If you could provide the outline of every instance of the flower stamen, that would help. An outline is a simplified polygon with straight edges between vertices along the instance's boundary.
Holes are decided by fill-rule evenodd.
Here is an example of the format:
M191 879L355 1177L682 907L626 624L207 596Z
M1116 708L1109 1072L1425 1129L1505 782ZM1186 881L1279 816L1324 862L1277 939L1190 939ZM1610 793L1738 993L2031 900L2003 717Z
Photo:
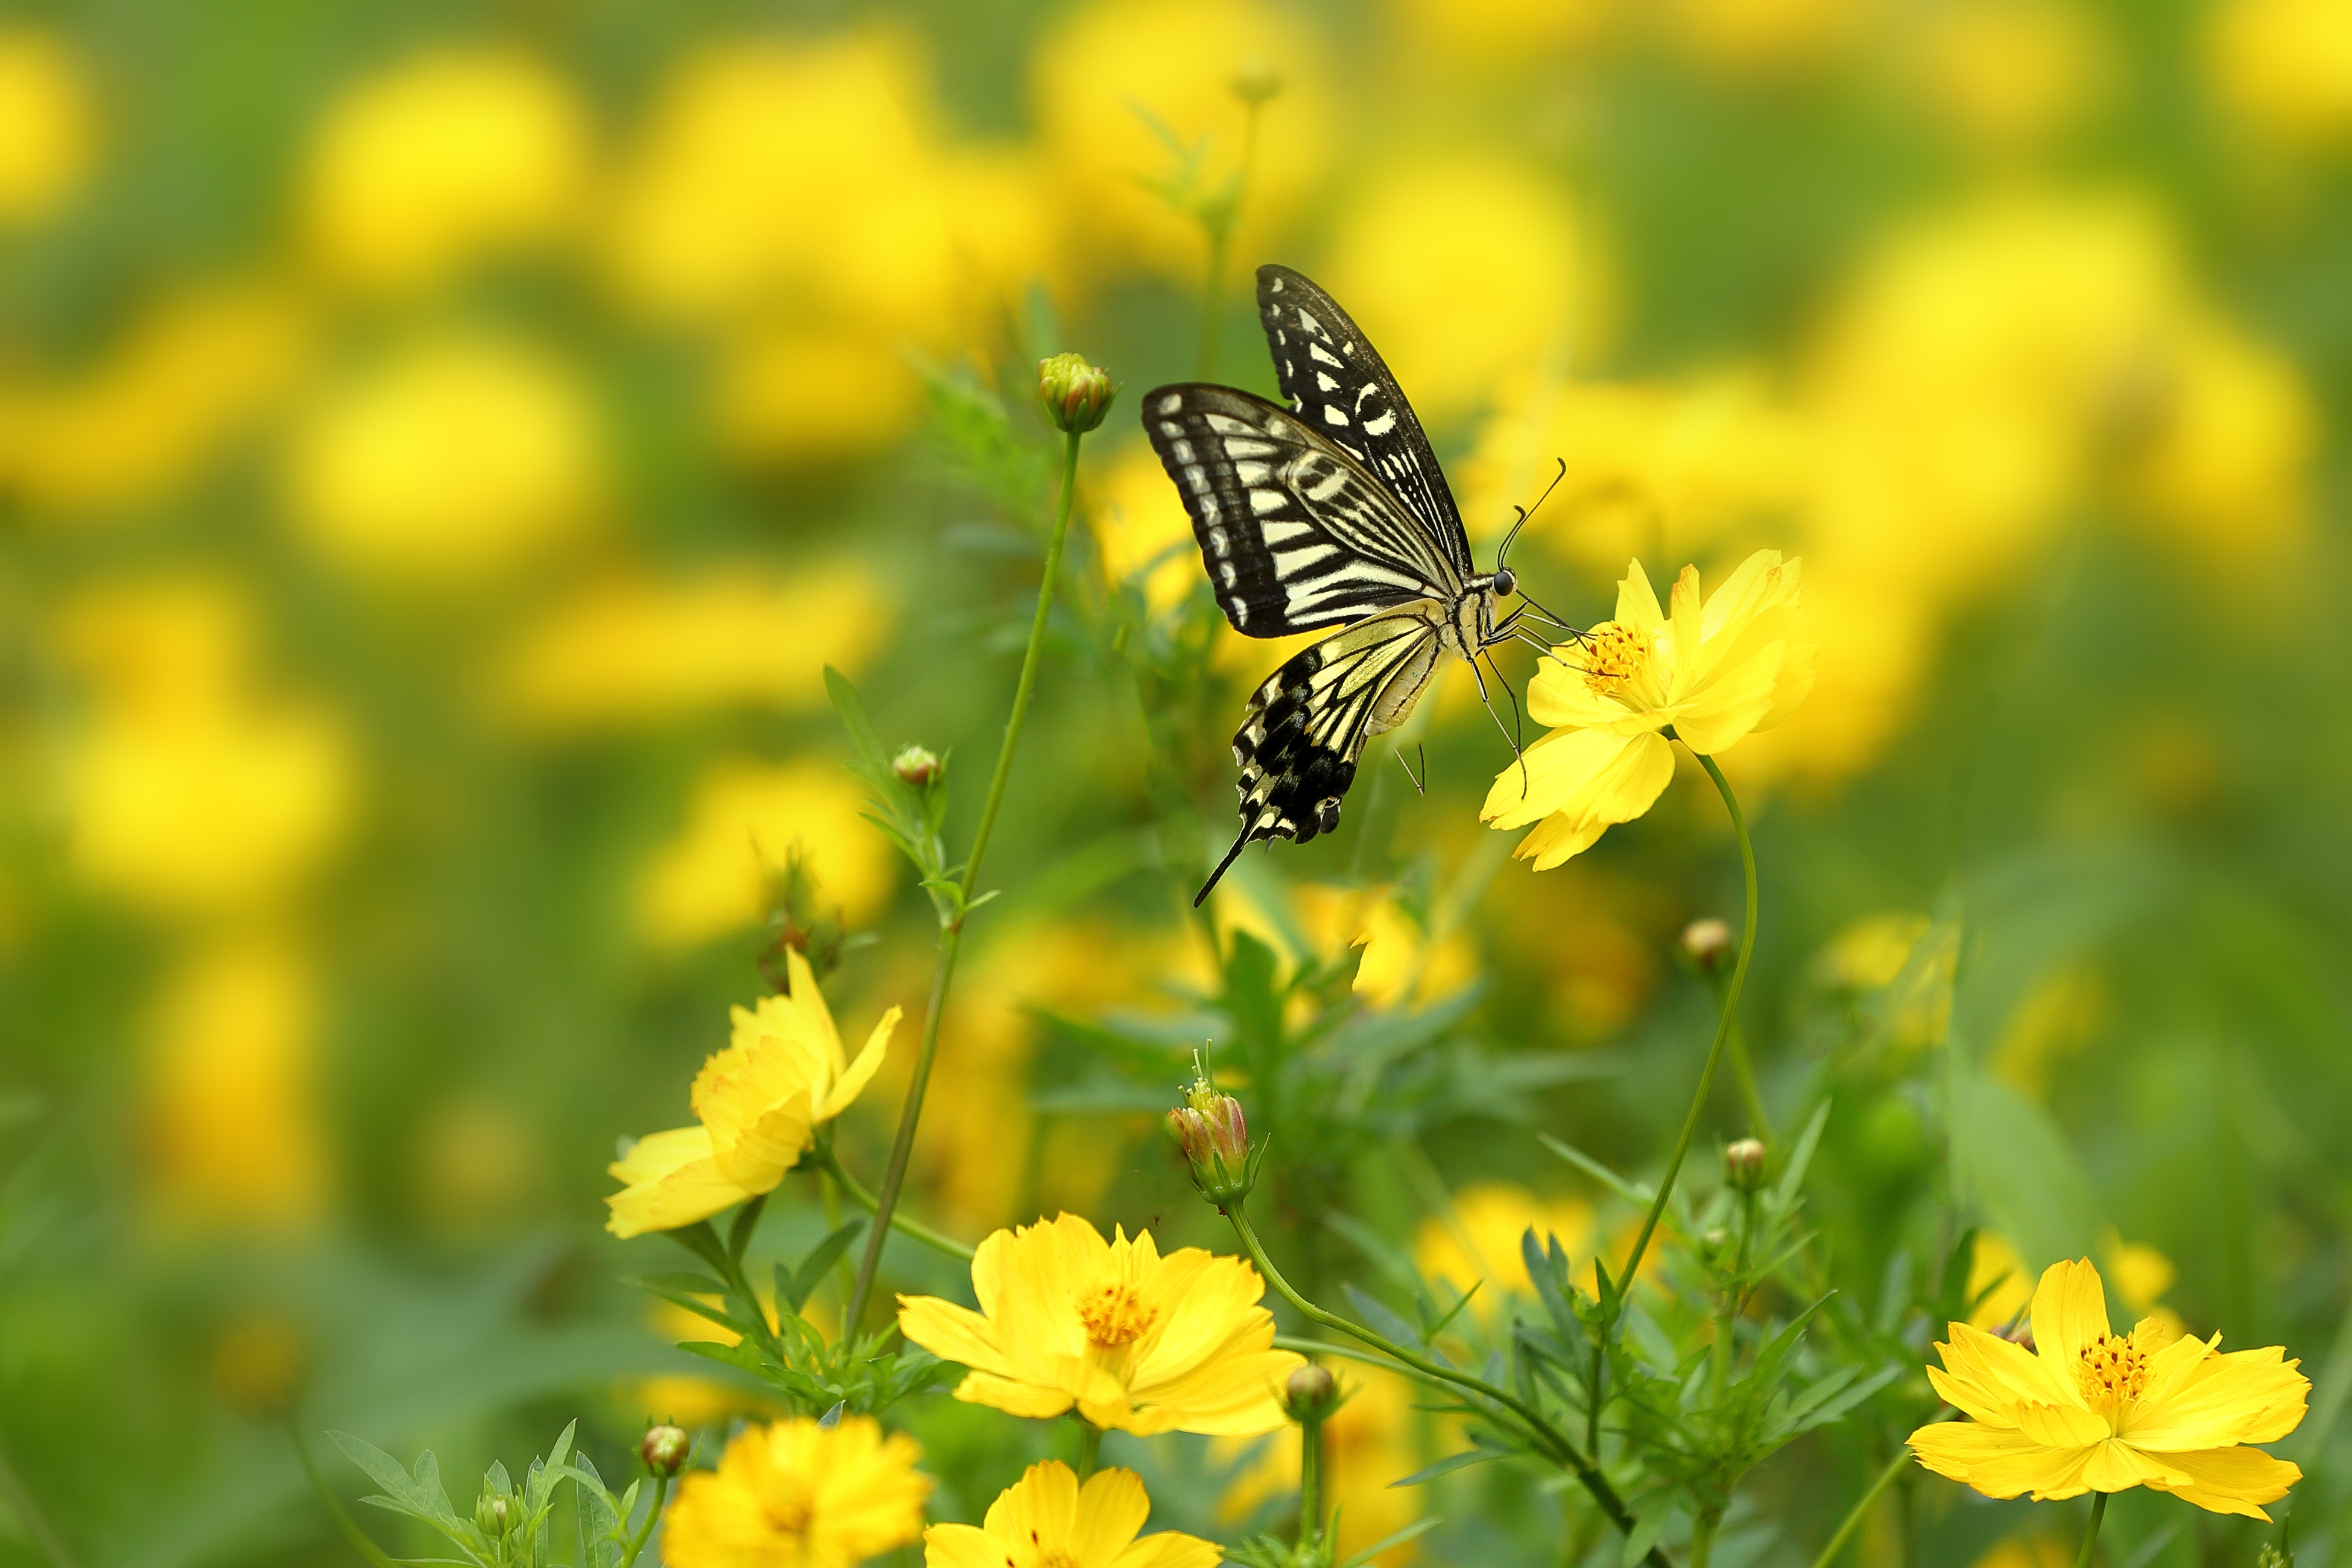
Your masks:
M2126 1337L2103 1333L2084 1346L2078 1358L2076 1372L2079 1392L2095 1411L2128 1406L2145 1394L2148 1380L2148 1356Z
M1126 1347L1147 1333L1158 1317L1157 1308L1140 1300L1131 1286L1120 1281L1106 1282L1080 1294L1078 1314L1090 1343L1099 1349L1111 1350Z
M1643 669L1650 651L1647 638L1633 628L1612 621L1592 628L1586 642L1585 659L1581 668L1588 687L1595 693L1607 696L1620 696Z

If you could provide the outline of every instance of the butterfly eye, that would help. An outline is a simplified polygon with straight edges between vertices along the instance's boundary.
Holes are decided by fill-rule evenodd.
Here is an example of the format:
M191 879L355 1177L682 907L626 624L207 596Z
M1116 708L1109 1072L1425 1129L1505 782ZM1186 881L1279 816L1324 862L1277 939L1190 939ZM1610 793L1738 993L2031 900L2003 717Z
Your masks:
M1507 568L1498 568L1492 579L1493 589L1498 596L1508 597L1516 591L1516 574Z

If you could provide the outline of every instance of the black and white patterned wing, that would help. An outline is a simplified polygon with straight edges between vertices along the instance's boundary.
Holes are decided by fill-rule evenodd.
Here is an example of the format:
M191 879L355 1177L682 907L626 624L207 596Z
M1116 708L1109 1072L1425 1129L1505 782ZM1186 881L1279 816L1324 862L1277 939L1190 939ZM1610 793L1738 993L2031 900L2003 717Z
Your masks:
M1301 844L1337 827L1342 798L1352 783L1366 738L1400 722L1437 667L1444 605L1425 600L1359 622L1304 649L1286 661L1255 691L1232 746L1241 771L1238 785L1241 834L1194 900L1200 904L1248 843L1282 837Z
M1257 269L1259 310L1281 389L1301 418L1345 450L1386 484L1419 519L1461 577L1474 574L1470 550L1458 509L1423 428L1392 374L1349 317L1318 285L1289 268L1269 265Z
M1353 458L1285 409L1238 389L1196 383L1159 387L1143 398L1142 419L1149 437L1186 503L1213 587L1231 625L1247 636L1276 637L1348 623L1410 601L1432 597L1449 604L1463 592L1463 574L1419 520Z

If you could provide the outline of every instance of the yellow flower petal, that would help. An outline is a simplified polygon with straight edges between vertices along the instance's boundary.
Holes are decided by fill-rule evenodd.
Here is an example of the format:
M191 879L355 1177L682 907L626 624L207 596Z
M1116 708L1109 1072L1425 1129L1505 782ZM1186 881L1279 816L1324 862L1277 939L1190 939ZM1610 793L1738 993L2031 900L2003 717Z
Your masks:
M743 1200L748 1194L741 1186L727 1179L711 1157L709 1133L698 1126L658 1132L638 1140L626 1155L608 1167L611 1174L629 1184L622 1192L608 1195L608 1231L621 1238L691 1225Z
M2021 1433L2045 1447L2073 1449L2101 1443L2112 1436L2107 1422L2083 1406L2021 1401L2014 1407L2015 1425Z
M2270 1515L2259 1505L2278 1500L2303 1476L2298 1467L2252 1447L2238 1447L2203 1452L2166 1454L2165 1465L2189 1477L2188 1485L2168 1485L2158 1488L2210 1511L2240 1514L2268 1521Z
M854 1102L881 1066L892 1034L903 1016L903 1009L895 1005L887 1011L872 1031L858 1056L840 1076L816 1111L816 1121L831 1120Z
M2037 1354L2058 1368L2070 1383L2084 1346L2110 1332L2100 1275L2086 1258L2053 1264L2041 1277L2031 1307L2031 1321Z
M1973 1485L1977 1468L1994 1461L2042 1453L2041 1447L2014 1428L1997 1428L1969 1422L1955 1421L1931 1424L1916 1430L1906 1441L1924 1468L1955 1480Z
M2269 1349L2203 1355L2161 1389L2155 1386L2134 1412L2126 1435L2137 1447L2172 1452L2224 1447L2239 1443L2273 1441L2293 1430L2302 1418L2310 1385L2293 1362L2283 1362L2281 1350Z
M1099 1471L1086 1482L1077 1498L1074 1519L1066 1539L1068 1553L1080 1564L1110 1563L1132 1542L1150 1515L1150 1501L1140 1477L1129 1469L1111 1468Z
M1636 560L1630 563L1627 576L1620 580L1614 621L1643 634L1654 633L1665 623L1665 616L1641 563Z
M1519 858L1537 859L1538 869L1549 868L1590 846L1607 826L1640 816L1654 804L1673 775L1673 752L1664 737L1651 732L1628 738L1600 730L1558 731L1527 749L1524 779L1517 764L1503 771L1491 787L1483 813L1498 827L1509 828L1548 817L1554 818L1519 846Z
M926 1568L1001 1568L1004 1559L1003 1546L983 1529L965 1524L945 1523L930 1525L924 1533Z

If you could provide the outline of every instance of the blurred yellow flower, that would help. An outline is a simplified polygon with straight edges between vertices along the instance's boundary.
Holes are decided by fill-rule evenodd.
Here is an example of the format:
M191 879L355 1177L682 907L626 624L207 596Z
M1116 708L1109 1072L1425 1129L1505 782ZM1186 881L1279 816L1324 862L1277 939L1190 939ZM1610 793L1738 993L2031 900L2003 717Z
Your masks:
M539 1125L526 1119L509 1100L478 1091L450 1097L424 1116L413 1138L413 1164L405 1185L418 1218L438 1237L463 1242L477 1242L513 1232L554 1186Z
M824 700L822 670L828 663L855 676L893 628L894 610L874 572L848 560L782 572L748 560L720 563L673 581L631 575L593 582L528 625L502 658L493 681L500 711L531 731L566 732L652 723L730 704L794 710Z
M1344 948L1364 949L1352 989L1371 1006L1385 1008L1404 1005L1428 1005L1457 994L1478 978L1476 946L1464 931L1454 928L1434 942L1422 921L1405 911L1386 889L1307 886L1294 889L1293 900L1312 951L1300 956L1319 959ZM1246 897L1238 897L1219 909L1221 921L1248 926L1280 947L1289 945L1250 909Z
M316 1086L317 1005L312 963L289 938L267 931L213 939L180 962L167 978L150 1016L139 1121L142 1163L152 1209L167 1222L215 1224L274 1232L305 1226L320 1216L329 1196L328 1160Z
M1608 284L1599 243L1556 174L1490 152L1460 149L1399 155L1385 165L1339 220L1324 280L1375 342L1423 417L1433 423L1479 409L1494 399L1499 385L1552 361L1580 364L1594 357L1605 323Z
M1930 104L1967 139L1998 152L2028 149L2065 129L2086 109L2103 86L2111 66L2109 41L2097 31L2087 10L2055 0L1958 0L1928 12L1920 22L1916 65Z
M880 1018L854 1063L847 1061L829 1010L803 954L787 949L790 995L766 997L755 1010L733 1008L731 1045L708 1058L692 1085L691 1102L699 1124L639 1138L608 1170L625 1188L608 1197L608 1229L622 1237L685 1226L775 1187L808 1147L813 1128L835 1117L856 1099L878 1068L902 1010L893 1005Z
M591 184L591 136L587 112L575 90L544 64L517 51L454 47L422 53L352 86L331 106L310 151L302 191L303 219L313 252L333 276L365 288L404 289L430 285L477 258L551 241L572 227Z
M1162 614L1183 602L1202 578L1192 527L1181 501L1155 453L1143 440L1125 443L1090 476L1091 482L1082 493L1107 579L1115 585L1139 577L1148 609Z
M2018 1321L2033 1299L2033 1276L2009 1238L1991 1231L1979 1231L1973 1246L1967 1290L1972 1308L1968 1321L1972 1327L1990 1332L2000 1333Z
M2167 339L2149 428L2126 452L2119 479L2122 494L2161 529L2188 546L2200 567L2250 579L2276 569L2307 536L2310 519L2309 472L2320 443L2320 418L2314 394L2297 366L2285 355L2214 318L2198 314Z
M1338 1507L1337 1554L1343 1561L1414 1521L1422 1513L1422 1493L1390 1484L1421 1468L1425 1461L1416 1430L1415 1386L1395 1373L1349 1362L1339 1377L1347 1399L1323 1426L1323 1481L1327 1501ZM1211 1457L1230 1463L1257 1447L1260 1458L1238 1472L1217 1501L1218 1519L1228 1525L1243 1521L1273 1497L1295 1491L1301 1477L1299 1429L1291 1425L1264 1439L1218 1438L1210 1447ZM1381 1553L1380 1568L1403 1568L1423 1559L1417 1542Z
M1393 5L1406 46L1416 50L1433 46L1446 55L1506 65L1525 65L1593 41L1611 25L1619 8L1619 0L1396 0Z
M310 1359L308 1344L295 1327L282 1317L248 1316L230 1326L216 1342L211 1360L210 1379L215 1394L230 1408L249 1420L264 1424L282 1421L295 1410L308 1379Z
M467 334L421 342L326 394L296 432L286 469L289 504L298 530L323 553L354 569L404 581L471 583L507 572L581 531L593 514L600 485L596 425L586 390L572 370L542 351L506 338Z
M1936 1345L1944 1366L1927 1369L1937 1393L1971 1419L1921 1426L1908 1440L1924 1467L1997 1499L2029 1493L2037 1500L2147 1486L2214 1511L2269 1520L2261 1505L2284 1497L2301 1469L2247 1445L2274 1441L2293 1431L2303 1416L2310 1384L2277 1348L2227 1353L2193 1336L2168 1341L2154 1320L2144 1320L2126 1336L2111 1335L2099 1274L2087 1260L2056 1263L2042 1274L2032 1301L2032 1351L1962 1323L1950 1324L1951 1342Z
M1882 0L1667 0L1661 13L1669 37L1697 63L1735 75L1779 71L1816 62L1857 37Z
M921 1536L924 1507L933 1483L914 1468L921 1450L906 1434L885 1435L874 1417L849 1414L830 1426L807 1417L745 1428L728 1444L714 1471L688 1471L665 1517L661 1557L672 1568L850 1568Z
M1282 91L1259 110L1265 122L1232 249L1236 259L1268 256L1298 204L1316 190L1328 163L1337 116L1326 83L1323 44L1302 26L1295 11L1245 0L1095 0L1060 12L1037 45L1031 65L1032 113L1062 192L1075 256L1097 278L1137 264L1197 284L1207 258L1201 228L1144 184L1173 174L1177 159L1150 122L1154 120L1187 149L1207 144L1203 174L1213 187L1238 170L1244 133L1245 106L1232 89L1236 69L1251 60L1269 61L1284 79Z
M782 867L790 847L798 842L828 904L836 904L853 924L879 910L895 884L897 862L891 846L863 819L866 793L845 770L831 762L807 761L776 765L732 758L710 765L697 782L680 835L654 853L637 880L635 904L638 931L650 943L662 948L689 947L752 924L764 915L770 876Z
M1274 1431L1286 1424L1276 1391L1302 1357L1272 1348L1275 1321L1258 1302L1265 1286L1248 1262L1188 1247L1161 1258L1149 1233L1105 1238L1082 1216L1064 1214L1055 1220L994 1233L981 1243L971 1268L979 1312L937 1298L900 1298L899 1327L908 1340L970 1370L955 1397L1032 1418L1050 1418L1071 1411L1105 1430L1246 1435Z
M60 759L70 865L85 882L143 909L169 914L248 907L292 890L342 840L351 815L355 772L345 727L330 712L310 706L244 699L171 711L119 713L101 708L67 744Z
M0 227L30 225L55 215L81 190L93 157L94 115L89 85L80 64L58 37L31 26L13 26L0 30Z
M1670 727L1696 753L1711 756L1785 716L1813 686L1814 643L1810 621L1800 605L1800 563L1761 550L1750 555L1704 604L1697 570L1686 565L1672 589L1672 619L1662 610L1637 561L1620 583L1616 618L1593 628L1583 646L1554 649L1528 684L1528 713L1554 731L1527 749L1524 772L1516 764L1497 775L1481 815L1499 830L1540 823L1514 851L1543 869L1559 864L1595 843L1607 827L1647 812L1673 774L1673 750L1661 731Z
M304 310L286 293L263 285L225 282L176 287L146 310L96 363L68 374L0 379L0 486L19 492L38 515L82 516L152 504L190 486L219 455L283 398L308 360L311 326Z
M1687 553L1717 546L1741 526L1796 512L1808 495L1812 473L1810 433L1803 420L1754 367L1727 367L1671 384L1600 384L1531 375L1507 395L1460 471L1474 531L1495 540L1512 524L1512 503L1531 504L1565 460L1566 471L1529 529L1596 570L1646 548Z
M2315 145L2337 144L2352 135L2352 14L2337 0L2226 0L2210 11L2204 43L2207 67L2222 100L2260 132L2284 142Z
M1532 1227L1539 1244L1549 1236L1571 1256L1588 1253L1594 1239L1594 1216L1590 1204L1573 1195L1546 1199L1508 1183L1484 1183L1467 1187L1453 1194L1451 1215L1425 1217L1417 1233L1413 1254L1415 1267L1425 1280L1465 1295L1477 1288L1471 1310L1484 1317L1494 1311L1506 1293L1532 1298L1533 1287L1525 1268L1521 1237Z
M713 384L711 418L721 447L740 459L793 464L856 460L885 446L908 426L920 404L920 389L903 344L872 328L824 327L777 321L747 330L730 339Z
M1068 1466L1051 1460L1033 1465L990 1506L982 1527L946 1522L930 1526L924 1533L926 1568L993 1568L1023 1559L1041 1568L1213 1568L1224 1559L1216 1543L1171 1531L1137 1539L1151 1508L1141 1479L1134 1471L1113 1468L1097 1471L1081 1486Z

